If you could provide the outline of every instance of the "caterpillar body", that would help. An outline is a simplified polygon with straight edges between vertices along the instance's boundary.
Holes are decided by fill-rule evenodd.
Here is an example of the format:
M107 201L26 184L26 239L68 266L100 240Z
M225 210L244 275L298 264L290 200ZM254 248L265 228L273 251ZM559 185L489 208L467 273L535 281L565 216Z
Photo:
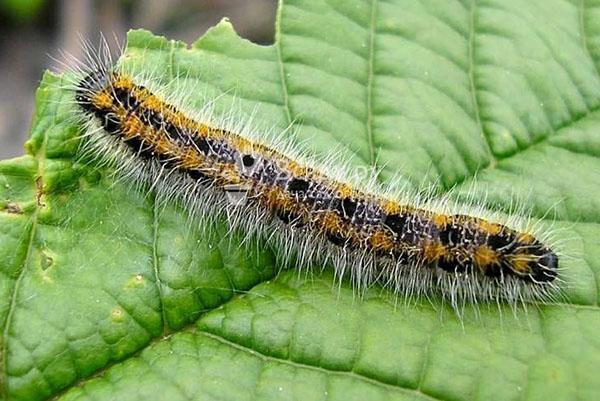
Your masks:
M296 254L302 267L331 261L338 276L349 275L357 288L364 288L377 281L392 288L399 294L439 294L456 309L467 301L507 301L511 303L546 300L556 294L560 281L557 251L533 234L501 222L442 208L431 207L432 201L421 204L407 202L358 180L344 179L344 175L328 173L328 168L269 138L230 123L216 124L182 111L182 105L166 101L167 96L159 89L152 90L136 76L98 57L91 57L85 69L79 71L71 87L80 118L88 127L85 145L88 150L113 163L124 175L135 176L167 195L182 199L191 211L226 216L230 225L278 242L277 248L284 255Z

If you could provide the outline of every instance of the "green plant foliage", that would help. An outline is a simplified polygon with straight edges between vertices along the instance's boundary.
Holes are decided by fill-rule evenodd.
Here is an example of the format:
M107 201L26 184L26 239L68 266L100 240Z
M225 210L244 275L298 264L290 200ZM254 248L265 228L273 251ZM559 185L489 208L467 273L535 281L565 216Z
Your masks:
M46 5L46 0L2 0L0 3L0 11L4 11L7 15L13 18L18 22L24 23L28 23L40 14L40 13Z
M151 70L178 88L199 88L189 95L190 107L199 107L205 97L220 95L216 110L228 110L234 97L243 113L253 112L262 126L284 128L293 122L298 136L318 156L339 148L353 165L382 168L382 182L401 172L413 185L434 184L441 194L455 186L458 199L470 192L490 207L508 212L513 197L526 199L535 217L546 218L548 209L565 255L561 260L568 283L565 301L516 311L504 306L482 307L478 317L468 307L463 321L436 300L415 300L411 305L376 287L359 299L346 281L338 288L329 270L308 275L278 271L272 252L255 243L248 251L218 228L210 235L186 222L186 214L176 206L158 206L152 194L137 193L125 182L113 182L110 172L74 162L80 128L70 122L71 102L60 77L47 72L37 93L36 109L26 156L0 162L0 392L6 400L213 399L259 400L594 400L600 393L600 289L600 0L552 0L410 1L289 0L279 7L276 44L261 47L239 38L225 20L190 46L139 30L129 32L127 49L120 61L135 71Z

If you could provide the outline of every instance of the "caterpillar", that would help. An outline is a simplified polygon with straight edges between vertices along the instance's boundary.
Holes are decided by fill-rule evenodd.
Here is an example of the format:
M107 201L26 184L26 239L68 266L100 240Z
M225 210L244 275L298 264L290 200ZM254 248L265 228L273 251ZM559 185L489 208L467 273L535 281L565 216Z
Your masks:
M486 212L464 213L464 208L445 205L443 200L416 201L414 197L394 195L393 191L371 183L369 179L353 177L349 168L338 168L310 157L290 144L249 124L238 124L222 119L216 122L204 112L189 111L181 101L169 101L164 89L149 77L140 77L121 68L105 52L89 52L87 62L76 71L70 88L76 107L76 115L85 129L84 150L114 165L120 173L136 182L146 183L165 197L180 200L193 215L224 216L231 228L265 238L288 261L293 254L300 268L331 263L337 276L349 276L356 288L363 289L377 282L404 296L435 294L448 301L455 310L468 302L508 302L512 304L547 300L556 295L561 283L558 252L537 235L506 220L485 218Z

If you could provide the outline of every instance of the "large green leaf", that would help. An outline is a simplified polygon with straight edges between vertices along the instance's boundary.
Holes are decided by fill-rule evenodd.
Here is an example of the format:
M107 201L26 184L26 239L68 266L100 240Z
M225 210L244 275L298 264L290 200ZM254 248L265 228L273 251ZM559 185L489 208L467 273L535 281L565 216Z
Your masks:
M543 218L550 209L557 236L563 243L567 301L517 311L514 315L508 306L483 308L479 317L469 312L462 321L437 300L408 303L374 287L361 300L346 282L338 289L329 271L308 275L279 271L271 252L256 245L248 251L220 230L207 237L200 228L186 225L186 213L175 206L160 207L153 198L129 189L127 183L113 183L109 172L74 163L79 128L69 122L70 95L61 89L61 77L46 73L37 95L37 104L27 156L0 162L0 260L1 384L4 397L11 400L150 399L285 399L594 400L600 393L600 289L600 0L365 1L329 0L289 0L279 7L276 44L262 48L239 38L225 20L190 47L141 31L130 32L123 62L135 71L151 70L167 80L174 79L172 90L196 87L189 101L199 107L205 96L221 95L216 109L227 110L235 96L243 113L253 111L262 126L284 128L293 121L299 138L319 156L339 147L353 165L382 167L382 182L401 172L412 183L434 183L441 193L456 185L459 199L469 191L492 208L508 211L513 197L526 199L536 217Z

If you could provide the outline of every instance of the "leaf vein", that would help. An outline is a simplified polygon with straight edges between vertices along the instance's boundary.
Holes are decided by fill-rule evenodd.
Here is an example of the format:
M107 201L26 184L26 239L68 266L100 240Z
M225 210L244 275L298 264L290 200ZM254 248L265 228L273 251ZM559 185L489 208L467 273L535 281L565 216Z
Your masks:
M597 75L600 77L600 67L596 63L593 57L592 58L592 53L589 46L587 38L587 33L585 19L585 13L587 9L586 4L586 0L581 0L578 9L579 9L580 29L580 35L583 47L586 53L591 60Z
M156 287L159 300L159 307L161 312L163 336L164 335L168 334L170 330L166 314L163 290L159 272L159 257L157 248L158 246L158 236L159 218L158 203L155 195L153 196L152 215L152 228L153 232L152 253L152 264Z
M277 61L279 68L280 81L282 89L283 104L288 125L292 125L293 123L292 114L289 102L289 96L287 82L285 75L285 68L282 57L282 51L281 24L283 8L284 4L284 0L281 0L278 5L277 16L275 31L275 45L277 56Z
M9 333L14 313L16 309L19 290L20 286L25 275L27 265L28 265L32 255L33 246L36 233L40 206L39 201L35 201L35 207L31 219L31 224L30 233L27 245L27 252L10 296L9 308L6 315L3 325L2 343L0 352L0 392L4 397L4 399L8 399L8 357L7 359ZM42 144L35 156L38 168L36 176L37 179L42 179L45 167L45 151L48 139L47 133L45 131ZM52 125L56 125L56 111L52 115ZM37 191L43 191L43 183L41 188L37 188Z
M469 25L468 50L468 60L469 64L468 73L470 86L470 90L475 119L480 135L484 140L488 152L493 158L493 153L488 135L482 125L481 118L481 114L475 81L475 37L476 9L477 7L476 0L472 0L471 3Z
M366 132L369 154L369 165L373 166L376 170L377 166L377 162L375 156L373 132L373 112L372 110L373 106L372 91L374 76L374 55L375 49L376 21L378 0L373 0L371 6L371 10L369 36L368 71L366 90L367 120L366 121Z
M278 358L267 355L212 333L204 331L197 331L196 333L203 336L240 351L247 353L264 361L273 361L279 363L288 365L296 368L307 369L321 372L327 375L337 375L341 376L352 377L367 383L394 391L398 391L415 396L415 395L425 400L436 401L444 401L443 399L427 394L420 390L403 387L394 384L386 383L359 373L346 371L337 371L331 370L317 366L307 364Z

